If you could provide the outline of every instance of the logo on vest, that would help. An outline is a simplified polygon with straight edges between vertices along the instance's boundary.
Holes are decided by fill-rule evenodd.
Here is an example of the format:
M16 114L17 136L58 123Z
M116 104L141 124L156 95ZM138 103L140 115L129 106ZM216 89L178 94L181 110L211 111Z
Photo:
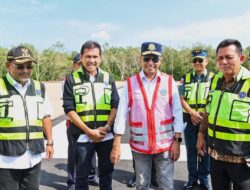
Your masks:
M246 93L244 92L240 92L239 94L239 98L245 98L246 97Z
M75 95L85 96L86 95L89 93L89 87L87 86L81 86L80 88L76 89L75 90Z
M41 90L37 89L35 91L37 95L41 95Z
M167 94L167 90L166 89L162 89L161 88L160 93L162 96L166 96Z

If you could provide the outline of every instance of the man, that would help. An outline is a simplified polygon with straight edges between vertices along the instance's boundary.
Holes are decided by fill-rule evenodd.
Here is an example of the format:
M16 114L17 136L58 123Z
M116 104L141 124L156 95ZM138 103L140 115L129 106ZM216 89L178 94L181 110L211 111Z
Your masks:
M44 152L44 143L43 134L45 134L47 138L46 151L46 159L50 160L53 156L52 124L50 116L51 114L51 107L48 101L44 84L34 80L30 79L35 62L31 51L27 48L23 46L19 46L10 50L7 55L7 64L6 62L8 73L2 78L0 78L0 162L0 190L5 190L9 189L14 190L38 190L40 181L42 153Z
M198 153L203 156L207 150L206 149L206 143L204 139L206 132L208 132L208 152L211 157L211 167L210 171L213 190L228 190L232 182L234 186L234 190L248 190L250 186L250 137L249 133L250 129L249 111L250 105L250 72L240 65L244 62L244 57L242 54L242 47L239 41L234 39L226 39L219 44L216 50L217 57L216 61L220 71L214 78L211 83L208 102L203 118L198 136L197 149Z
M68 151L67 168L68 178L67 183L69 190L72 187L75 182L75 170L74 151L74 146L75 142L70 133L70 128L69 130L70 124L70 120L68 117L66 120L67 133L68 145ZM94 154L92 160L90 172L88 178L89 185L90 184L96 186L100 185L99 184L99 179L96 173L96 154ZM74 56L72 66L72 70L74 71L78 70L81 66L82 65L81 60L80 53L79 53ZM63 85L64 87L64 82L66 81L63 81Z
M113 135L111 131L116 114L119 101L119 97L115 83L110 74L100 69L99 66L101 62L101 46L97 43L92 41L88 41L81 47L81 57L82 67L70 75L65 82L63 98L64 103L63 104L64 110L71 121L70 132L75 141L75 156L76 172L75 189L78 190L88 189L88 176L92 158L96 150L98 158L99 186L101 190L111 190L112 180L113 165L110 160L109 156L112 148L113 140Z
M123 92L123 96L119 104L119 107L114 129L115 135L114 143L111 155L111 159L114 164L119 160L121 135L124 134L126 123L128 123L130 130L130 144L135 162L136 184L137 190L144 190L149 189L152 164L153 160L154 160L159 189L170 190L174 190L173 181L174 161L178 160L180 153L181 134L183 130L183 120L182 109L176 84L172 76L160 72L159 68L162 62L162 45L154 42L144 42L141 47L141 63L144 70L128 79Z
M202 112L204 111L208 94L208 90L210 85L211 79L215 73L209 72L206 68L208 61L208 55L207 51L201 49L192 51L192 55L193 71L183 76L179 87L179 91L183 110L184 121L187 125L184 131L185 142L186 146L187 154L188 181L184 185L183 189L185 190L192 189L194 185L198 185L197 181L199 180L200 184L199 185L204 189L209 189L209 156L207 153L205 156L198 159L198 154L196 148L197 138L199 130L199 125L201 121L202 117Z

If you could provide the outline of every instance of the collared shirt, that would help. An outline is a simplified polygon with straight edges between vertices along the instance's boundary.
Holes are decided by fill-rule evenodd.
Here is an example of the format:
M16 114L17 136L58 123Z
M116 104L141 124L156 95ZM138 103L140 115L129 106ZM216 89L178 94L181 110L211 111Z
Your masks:
M30 168L39 163L42 159L42 154L38 154L34 155L31 151L27 150L23 155L15 157L13 156L6 156L0 155L0 168L13 169L25 169ZM24 86L14 80L12 76L8 73L7 72L8 77L12 80L14 88L19 92L22 97L24 97L28 87L29 87L31 83L30 78ZM51 105L45 93L45 97L43 106L41 106L41 110L44 116L48 115L52 115L53 110L52 109Z
M127 123L129 110L129 107L128 102L129 104L128 95L128 88L127 83L126 83L123 88L122 94L120 100L116 118L115 120L114 131L115 134L121 134L121 135L125 133L125 128ZM173 79L172 100L172 112L174 119L173 125L174 131L174 132L181 133L183 132L184 128L182 111L182 107L180 101L178 90L175 82ZM161 75L159 69L154 79L151 81L147 79L143 71L140 72L140 77L142 81L143 86L145 90L149 104L150 105L152 104L152 100L154 91L156 86L157 78L162 76Z
M193 70L192 75L194 78L198 83L202 81L206 78L207 72L208 72L207 69L206 69L203 74L200 75L200 76L194 71ZM178 89L179 91L180 96L184 96L185 94L185 85L184 83L185 79L183 76L180 81L181 81Z

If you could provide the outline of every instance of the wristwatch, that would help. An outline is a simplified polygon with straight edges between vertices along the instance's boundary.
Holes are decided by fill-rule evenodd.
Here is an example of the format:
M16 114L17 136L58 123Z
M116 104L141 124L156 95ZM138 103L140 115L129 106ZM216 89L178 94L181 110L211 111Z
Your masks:
M107 123L104 127L108 128L107 129L107 132L111 132L111 125L110 127Z
M49 146L53 146L54 143L53 140L47 140L47 144L45 145Z
M179 142L177 143L181 143L182 142L182 138L180 137L178 137L174 136L174 141Z

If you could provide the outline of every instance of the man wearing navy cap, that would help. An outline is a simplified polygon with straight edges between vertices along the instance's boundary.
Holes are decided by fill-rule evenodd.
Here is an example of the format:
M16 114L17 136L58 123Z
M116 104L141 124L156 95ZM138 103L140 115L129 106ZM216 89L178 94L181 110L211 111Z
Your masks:
M162 45L154 42L144 42L141 47L141 63L143 68L142 71L131 77L127 81L124 87L123 93L120 101L114 128L115 137L113 147L111 154L111 159L114 164L119 160L120 154L120 147L121 137L124 133L126 124L128 124L130 129L130 145L135 162L136 184L136 188L139 190L149 190L152 164L153 160L156 168L156 173L159 189L170 190L174 188L173 183L174 161L178 160L180 153L181 134L183 130L183 121L182 110L177 86L172 76L160 72L159 68L162 62Z
M199 130L199 125L201 121L202 117L202 113L204 110L211 80L214 74L206 69L208 62L208 55L207 51L200 49L192 51L192 61L193 71L183 76L179 87L179 91L184 114L184 121L187 125L184 131L185 143L186 144L187 156L188 180L185 184L183 189L192 189L194 185L198 185L197 181L199 180L200 186L205 189L209 189L209 157L207 153L204 157L199 157L196 148L197 137Z
M38 190L40 181L41 169L42 153L46 150L46 159L50 160L53 156L52 124L51 119L52 109L46 93L44 84L31 79L32 70L36 62L31 51L27 48L23 46L18 46L10 50L7 55L7 63L8 73L2 78L0 78L0 190ZM46 147L44 147L44 134L46 135L47 139Z

